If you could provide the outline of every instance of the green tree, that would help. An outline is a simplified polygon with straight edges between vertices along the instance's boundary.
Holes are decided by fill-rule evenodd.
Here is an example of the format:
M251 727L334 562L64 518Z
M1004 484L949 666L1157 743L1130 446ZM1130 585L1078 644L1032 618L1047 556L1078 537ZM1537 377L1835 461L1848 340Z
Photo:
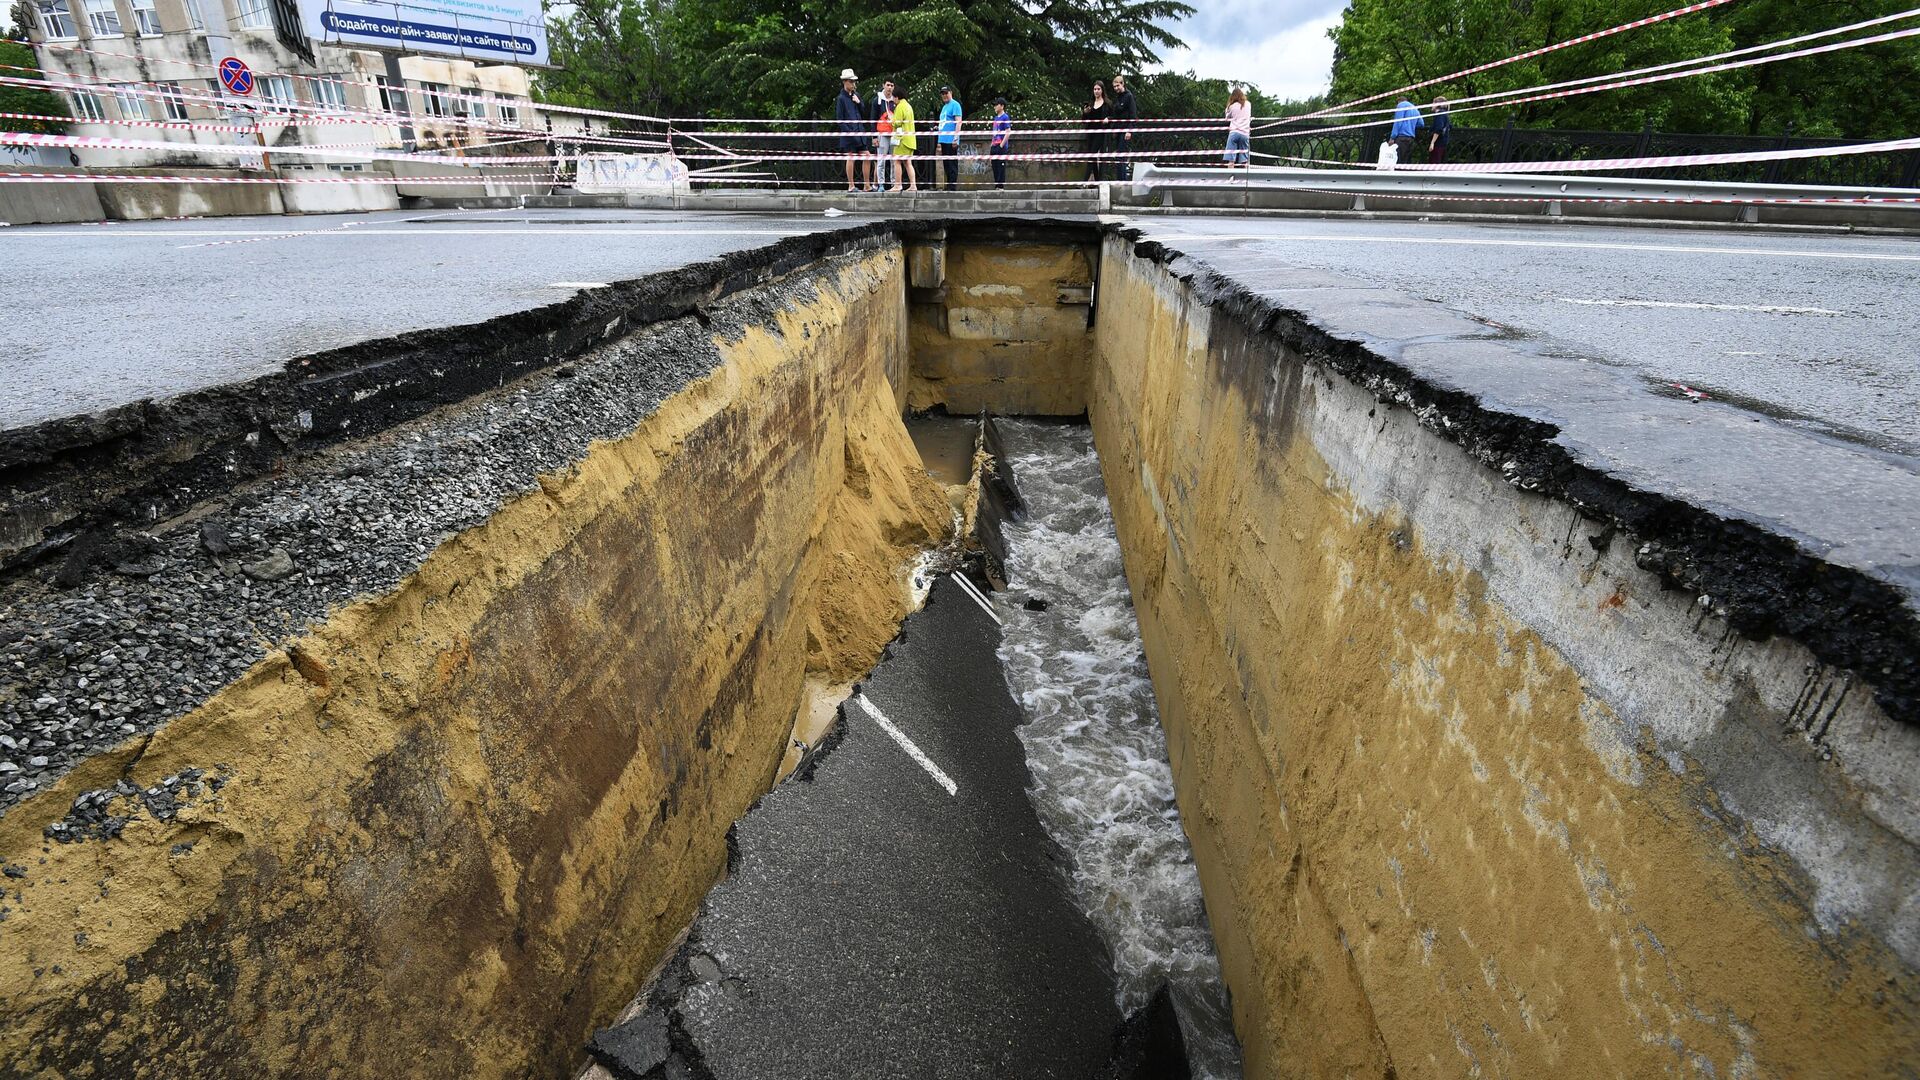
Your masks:
M1572 129L1632 130L1647 122L1662 130L1708 133L1778 133L1790 122L1798 133L1861 138L1897 137L1920 129L1920 47L1902 42L1706 75L1458 114L1460 123ZM1353 0L1332 35L1336 46L1331 100L1347 101L1448 74L1670 9L1673 0ZM1744 0L1418 90L1422 102L1442 93L1455 98L1546 84L1700 57L1905 10L1900 0Z
M1309 111L1312 104L1284 102L1265 95L1254 84L1214 78L1201 78L1190 71L1183 73L1164 72L1136 75L1129 81L1139 103L1141 115L1146 118L1163 117L1217 117L1223 113L1233 85L1245 86L1255 116L1277 116Z
M1337 102L1368 96L1497 60L1672 8L1670 0L1355 0L1332 33L1336 47L1331 98ZM1738 123L1747 108L1742 88L1730 76L1708 76L1464 113L1459 122L1585 129L1634 129L1649 121L1667 130L1723 131ZM1728 30L1705 17L1689 15L1415 91L1421 102L1440 94L1456 98L1559 82L1709 54L1734 47Z
M63 99L53 91L9 85L0 87L0 112L18 113L62 117L70 115ZM0 41L0 64L8 65L0 70L30 78L40 78L33 48L18 41ZM38 121L14 120L5 122L11 130L46 133L63 133L67 127L65 121ZM24 38L24 33L16 23L15 32Z
M991 97L1006 96L1028 117L1075 115L1093 79L1143 70L1179 41L1164 27L1194 10L1181 0L787 0L586 0L552 19L555 59L569 70L541 76L542 92L567 103L617 103L644 112L678 111L716 117L815 118L830 116L841 67L854 67L863 77L863 92L872 93L881 78L894 78L924 107L933 103L940 85L950 85L975 115Z
M1746 111L1739 128L1750 134L1778 134L1790 123L1796 135L1856 139L1907 138L1920 131L1920 44L1913 38L1751 68L1737 73L1748 90ZM1731 6L1718 20L1729 30L1736 46L1754 45L1908 10L1912 5L1891 0L1748 0ZM1880 26L1864 33L1873 34L1920 25L1915 19Z
M686 83L672 47L671 23L676 5L670 0L572 0L561 12L548 15L548 35L552 58L559 69L541 72L536 82L540 99L558 104L665 116L684 110Z

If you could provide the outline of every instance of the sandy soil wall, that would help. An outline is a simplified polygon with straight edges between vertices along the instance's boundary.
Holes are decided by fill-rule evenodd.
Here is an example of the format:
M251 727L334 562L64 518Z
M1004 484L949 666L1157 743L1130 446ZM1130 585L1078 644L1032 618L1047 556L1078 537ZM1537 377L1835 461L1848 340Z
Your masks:
M185 716L111 754L96 756L0 820L7 897L0 965L0 1074L25 1077L498 1077L562 1074L589 1030L626 1004L724 865L726 829L772 781L809 672L838 680L868 668L906 610L900 565L949 526L945 499L919 468L886 373L907 347L903 256L896 246L830 261L789 281L763 321L714 338L718 363L623 437L601 442L475 527L443 539L395 589L342 606ZM80 794L121 780L183 794L168 814L134 814L116 839L58 843L42 836Z
M1553 499L1525 493L1399 409L1195 298L1188 286L1114 237L1104 250L1089 403L1164 723L1251 1076L1906 1076L1920 1057L1914 968L1920 957L1918 738L1792 642L1735 639L1685 591L1669 590L1634 562L1635 538L1602 529Z

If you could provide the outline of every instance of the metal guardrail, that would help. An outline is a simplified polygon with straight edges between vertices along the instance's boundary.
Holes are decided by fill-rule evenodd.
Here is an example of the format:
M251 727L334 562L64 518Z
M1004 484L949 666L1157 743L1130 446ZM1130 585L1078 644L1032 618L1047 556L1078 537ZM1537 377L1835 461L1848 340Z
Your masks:
M1529 202L1676 202L1733 204L1871 202L1878 208L1920 212L1920 192L1907 188L1845 187L1627 178L1591 175L1474 173L1357 169L1348 170L1258 166L1235 170L1142 164L1136 167L1130 193L1139 200L1171 188L1199 188L1220 191L1260 190L1403 198L1513 200Z

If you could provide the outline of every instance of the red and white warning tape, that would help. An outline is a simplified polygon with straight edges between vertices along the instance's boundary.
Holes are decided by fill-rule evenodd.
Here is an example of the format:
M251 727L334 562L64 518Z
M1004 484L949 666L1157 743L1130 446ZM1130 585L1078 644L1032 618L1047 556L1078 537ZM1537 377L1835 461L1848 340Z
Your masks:
M1417 82L1391 90L1341 103L1313 113L1306 114L1306 118L1316 117L1354 106L1396 96L1429 86L1444 83L1615 35L1724 5L1733 0L1702 0L1696 3L1580 36L1471 67L1442 76Z
M1468 105L1486 101L1501 101L1521 95L1632 78L1642 75L1712 64L1727 60L1856 32L1920 16L1920 7L1850 24L1710 55L1554 83L1450 99L1448 109L1462 109ZM1397 111L1397 105L1384 108L1333 112L1322 111L1310 115L1321 118L1389 117ZM1261 126L1264 128L1284 127L1291 120L1282 120Z

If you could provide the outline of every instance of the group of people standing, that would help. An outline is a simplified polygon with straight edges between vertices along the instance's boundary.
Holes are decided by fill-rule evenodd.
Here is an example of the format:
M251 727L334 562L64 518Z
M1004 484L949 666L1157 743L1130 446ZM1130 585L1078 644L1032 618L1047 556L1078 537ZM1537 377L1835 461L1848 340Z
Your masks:
M1092 102L1082 110L1082 120L1091 124L1116 124L1120 129L1116 134L1090 127L1088 140L1091 157L1088 180L1099 182L1106 178L1103 167L1108 161L1102 154L1113 154L1114 178L1123 181L1132 179L1131 159L1125 155L1131 153L1134 135L1133 129L1139 115L1136 101L1123 76L1115 75L1110 94L1105 82L1096 80L1092 85Z
M914 160L918 147L915 111L907 93L889 79L869 101L859 93L857 73L849 67L841 72L841 88L835 107L838 146L845 159L847 191L919 191ZM1114 178L1131 180L1131 162L1124 155L1131 151L1139 107L1123 76L1114 76L1110 93L1106 82L1094 82L1091 103L1082 109L1082 120L1091 124L1120 124L1117 133L1091 128L1089 180L1106 180L1105 155L1114 155ZM941 173L930 179L936 187L943 173L946 190L958 190L960 136L964 122L964 108L948 86L939 89L941 103L937 118L936 147ZM988 149L995 188L1004 188L1014 126L1005 98L994 100Z
M848 191L919 191L914 157L918 149L917 118L908 94L889 79L869 102L858 93L858 76L850 67L841 72L842 88L835 105L840 150L846 155L846 179ZM947 191L958 190L960 133L964 122L964 108L948 86L939 89L941 104L937 116L936 147ZM1006 157L1010 150L1012 123L1005 99L995 99L989 148L996 187L1005 187ZM939 174L930 179L930 186L938 186Z
M839 151L844 154L847 191L919 191L914 159L918 149L916 113L907 93L889 79L869 101L862 98L854 69L843 69L835 113ZM1081 119L1088 127L1089 181L1132 180L1131 155L1140 111L1124 77L1117 75L1109 82L1097 80L1091 86L1091 102L1082 108ZM1429 130L1428 161L1443 163L1452 128L1445 97L1436 99L1431 123L1406 99L1399 103L1390 136L1404 161L1410 160L1416 133L1423 128ZM929 182L937 188L943 173L946 191L958 190L960 142L965 110L950 88L941 86L935 141L940 170ZM1249 166L1252 154L1252 108L1245 87L1234 86L1224 112L1228 130L1223 159L1229 169ZM1014 123L1004 98L994 100L988 149L995 186L1004 189Z

